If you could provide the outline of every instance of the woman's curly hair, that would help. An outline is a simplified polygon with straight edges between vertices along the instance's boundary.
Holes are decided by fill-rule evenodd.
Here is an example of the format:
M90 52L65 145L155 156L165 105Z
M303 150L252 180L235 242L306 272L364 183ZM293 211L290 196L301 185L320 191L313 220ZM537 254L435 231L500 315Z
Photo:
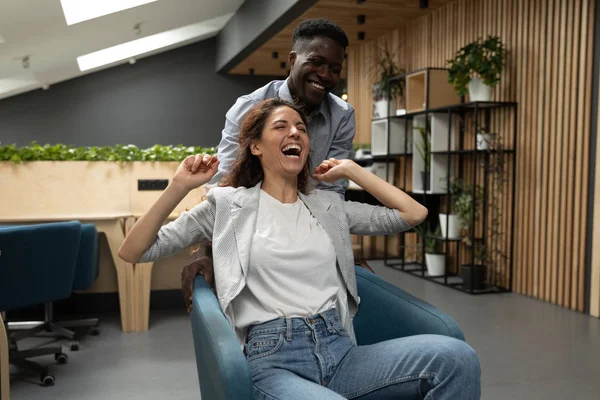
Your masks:
M306 117L300 108L295 105L283 100L274 98L262 101L251 108L244 117L244 121L239 134L239 148L237 157L228 175L219 184L219 186L242 187L250 188L254 186L264 179L264 174L262 166L258 157L252 154L251 149L251 145L256 141L261 139L265 123L275 109L285 106L290 108L298 113L305 125L307 125L307 121ZM298 177L298 189L302 194L307 194L310 175L310 159L308 159Z

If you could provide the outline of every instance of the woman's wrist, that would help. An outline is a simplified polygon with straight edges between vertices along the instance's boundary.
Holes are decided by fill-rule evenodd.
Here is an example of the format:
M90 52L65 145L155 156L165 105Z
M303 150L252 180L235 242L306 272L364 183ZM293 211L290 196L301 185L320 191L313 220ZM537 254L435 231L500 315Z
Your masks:
M360 174L366 172L364 169L353 161L347 165L347 168L345 172L346 178L353 181L358 184L357 180L360 180Z
M185 197L191 190L181 183L174 179L168 184L166 191L168 191L173 194L178 196Z

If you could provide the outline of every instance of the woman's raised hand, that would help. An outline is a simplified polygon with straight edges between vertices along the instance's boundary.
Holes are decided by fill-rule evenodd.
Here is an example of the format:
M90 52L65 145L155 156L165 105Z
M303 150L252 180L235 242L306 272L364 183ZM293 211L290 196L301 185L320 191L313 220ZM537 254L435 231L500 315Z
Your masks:
M183 186L189 190L192 190L209 182L211 178L215 175L218 169L219 161L217 157L206 154L197 154L185 158L177 169L173 178L173 181Z
M323 161L315 170L314 178L318 180L331 183L341 179L348 179L353 169L359 166L352 160L346 159L342 160L338 160L334 158L332 158Z

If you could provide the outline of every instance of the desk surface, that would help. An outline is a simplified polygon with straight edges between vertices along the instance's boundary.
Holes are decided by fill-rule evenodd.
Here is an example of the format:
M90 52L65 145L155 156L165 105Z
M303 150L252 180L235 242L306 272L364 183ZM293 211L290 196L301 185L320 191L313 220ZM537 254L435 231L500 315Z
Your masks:
M91 213L89 214L73 214L34 216L18 216L4 217L0 216L0 223L27 222L39 222L62 221L76 220L85 221L90 221L111 220L129 217L133 215L130 213Z

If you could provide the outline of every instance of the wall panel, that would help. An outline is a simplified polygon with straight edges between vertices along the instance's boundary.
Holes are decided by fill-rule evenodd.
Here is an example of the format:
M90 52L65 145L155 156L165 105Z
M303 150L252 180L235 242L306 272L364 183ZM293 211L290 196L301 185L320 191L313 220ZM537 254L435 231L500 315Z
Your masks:
M393 49L398 48L397 59L401 67L409 71L427 67L444 67L446 61L462 46L478 37L490 34L501 36L506 48L506 67L500 83L494 91L494 100L518 102L517 125L516 188L515 220L511 230L509 217L511 213L510 188L501 204L504 217L503 226L514 234L514 269L512 279L514 291L583 312L585 291L585 231L587 215L586 205L588 193L588 150L590 132L594 0L458 0L414 20L375 40L349 49L348 64L348 99L356 107L358 128L355 142L370 143L371 96L370 89L374 81L373 62L378 47L385 43ZM600 282L592 282L592 311L600 314ZM509 132L513 125L508 115L494 120L494 128L501 132ZM599 256L596 256L592 276L597 281L600 275Z

